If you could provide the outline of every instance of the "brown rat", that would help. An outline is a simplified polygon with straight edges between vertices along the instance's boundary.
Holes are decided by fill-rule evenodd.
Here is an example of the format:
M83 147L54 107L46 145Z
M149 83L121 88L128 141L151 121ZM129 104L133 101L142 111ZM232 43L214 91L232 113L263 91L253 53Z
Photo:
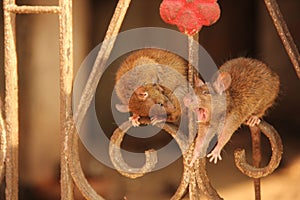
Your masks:
M267 65L256 59L244 58L237 58L228 61L220 67L219 71L211 83L205 83L196 78L194 91L196 96L189 95L184 98L184 104L195 111L197 118L199 128L192 160L190 164L191 166L199 156L205 155L208 144L214 135L218 134L218 141L212 152L207 155L214 163L222 159L220 154L222 149L229 140L235 131L244 123L250 126L254 126L260 123L260 119L265 113L268 108L272 106L279 92L280 83L278 75L271 70ZM224 122L224 126L219 126L222 121Z
M116 84L115 89L117 95L123 104L117 104L116 107L120 112L132 112L132 117L129 118L134 126L138 126L140 117L151 117L151 123L154 124L165 120L169 122L176 122L180 118L181 110L184 106L181 106L183 97L187 92L187 68L188 64L186 60L177 55L167 51L158 49L149 48L136 51L129 55L120 66L116 74Z

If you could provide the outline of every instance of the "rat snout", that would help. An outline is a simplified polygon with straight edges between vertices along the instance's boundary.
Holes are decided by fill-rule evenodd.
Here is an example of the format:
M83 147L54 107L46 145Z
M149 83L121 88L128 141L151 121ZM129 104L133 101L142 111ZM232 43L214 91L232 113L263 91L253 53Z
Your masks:
M166 103L166 109L171 112L172 112L176 111L176 107L169 101Z

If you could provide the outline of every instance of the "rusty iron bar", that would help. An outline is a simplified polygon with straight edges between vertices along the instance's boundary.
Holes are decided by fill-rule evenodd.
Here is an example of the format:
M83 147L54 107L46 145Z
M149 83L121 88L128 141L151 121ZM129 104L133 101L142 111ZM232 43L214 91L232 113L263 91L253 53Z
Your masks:
M190 199L199 199L199 191L203 192L207 198L212 199L222 199L218 194L211 184L208 178L206 171L206 158L197 159L196 163L192 167L184 166L189 168L190 177L189 184L189 191ZM193 63L198 67L199 60L198 53L199 49L197 49L198 45L196 41L200 40L199 39L199 34L192 36L188 36L188 48L189 52L188 53L189 57L188 74L188 82L192 88L194 84L194 76L197 75L192 64ZM196 134L195 119L193 112L190 110L188 111L189 127L189 142L190 144L194 142ZM194 143L190 148L189 154L187 157L191 158L193 153L194 147ZM187 162L184 162L184 165L187 165Z
M266 176L272 173L279 165L280 161L282 157L283 147L282 142L280 136L273 126L262 120L258 126L260 130L270 141L272 151L272 155L268 165L264 167L258 168L247 163L244 149L236 149L234 153L235 163L237 167L241 172L249 177L254 178L261 178Z
M195 167L196 173L197 182L200 188L204 193L208 199L217 200L223 200L223 198L219 196L219 195L215 189L212 186L208 177L206 167L206 158L204 157L205 158L201 158L196 161L196 165L194 165L198 167Z
M61 7L57 6L20 6L12 4L8 5L5 5L4 8L6 10L9 12L19 14L55 14L59 14L61 11Z
M95 61L93 67L81 96L78 106L75 111L74 118L77 128L79 131L84 117L96 91L97 86L102 74L103 74L105 67L104 67L109 57L115 42L117 34L118 34L123 21L127 12L127 10L130 4L131 0L119 0L107 31L103 42L97 56Z
M78 134L76 133L75 124L71 121L70 121L68 126L69 128L68 132L71 134L69 134L68 147L68 158L70 170L71 174L76 185L80 191L83 196L88 200L104 200L104 198L97 194L97 193L91 186L88 182L82 170L79 154L78 147Z
M194 39L198 39L198 34L195 35L197 36L188 36L188 65L187 74L189 87L187 88L193 87L194 83L194 70L193 63L198 60L198 50L194 49L196 45ZM195 200L200 199L198 195L199 191L197 185L196 175L195 170L194 168L189 168L190 178L188 186L189 195L189 199L191 200ZM194 141L195 137L195 128L196 130L195 124L194 113L189 108L188 113L188 120L189 142L190 144ZM188 163L184 162L182 163L186 164ZM191 150L191 155L193 154Z
M200 199L199 194L200 196L200 192L197 184L196 175L196 173L194 168L190 168L190 172L188 172L192 175L190 177L189 188L189 199L192 200L198 200Z
M1 133L0 138L0 182L2 182L5 168L6 150L7 147L6 136L7 138L6 133L4 120L2 112L3 108L2 105L2 101L0 98L0 135Z
M188 159L186 154L183 155L183 160L184 164L183 173L180 184L175 193L172 197L171 200L181 200L184 195L189 185L190 179L191 177L190 170L187 166L189 165L186 163L185 163Z
M250 127L250 129L252 140L252 154L253 166L259 168L261 163L262 158L261 149L261 134L260 129L256 126L252 127ZM254 178L253 180L254 184L255 200L260 200L261 198L261 191L260 182L260 178Z
M86 199L93 200L103 200L104 198L97 194L95 190L90 185L85 177L81 167L78 149L78 136L76 133L76 127L79 131L83 119L90 104L97 87L99 80L101 76L104 71L103 69L108 58L111 52L117 35L119 31L126 14L131 1L132 0L119 0L116 8L107 31L106 35L96 59L91 73L88 79L88 81L83 91L83 94L80 100L80 102L73 116L73 121L69 121L69 128L67 132L69 136L68 141L68 153L67 153L69 164L71 174L76 185L82 194Z
M171 200L181 200L184 195L189 185L191 178L191 174L188 165L187 161L188 161L191 154L191 152L189 148L188 138L176 127L175 126L170 124L166 124L162 125L163 124L157 124L156 126L163 129L173 137L179 146L180 149L183 155L183 172L180 184L175 193L171 198Z
M6 180L6 188L5 192L7 200L18 200L18 185L19 169L18 165L19 153L19 130L18 97L18 74L17 65L16 42L16 35L15 26L16 14L9 11L5 9L6 6L15 4L15 0L3 0L4 12L4 47L5 45L4 53L5 89L5 125L7 145L6 168L5 178Z
M299 80L300 78L300 56L299 51L291 35L287 25L284 19L277 2L276 0L264 0L266 6L275 26L278 33L286 50L287 54L288 54L293 65L296 73L298 77Z
M193 63L197 68L198 62L198 49L196 49L197 46L196 41L199 39L198 34L197 34L193 36L188 36L188 62L189 62L187 71L188 85L189 83L188 87L189 91L194 85L194 75L195 73ZM188 112L189 140L190 145L194 141L196 134L195 120L194 113L189 108Z
M61 11L59 15L59 44L60 66L60 123L61 145L61 161L60 166L61 174L61 178L60 182L61 186L61 200L70 200L74 199L73 194L73 183L70 171L68 164L68 159L67 154L69 146L68 145L68 141L70 133L68 132L69 128L69 122L72 118L72 95L73 73L73 34L72 27L73 29L72 18L72 0L59 0L59 7Z

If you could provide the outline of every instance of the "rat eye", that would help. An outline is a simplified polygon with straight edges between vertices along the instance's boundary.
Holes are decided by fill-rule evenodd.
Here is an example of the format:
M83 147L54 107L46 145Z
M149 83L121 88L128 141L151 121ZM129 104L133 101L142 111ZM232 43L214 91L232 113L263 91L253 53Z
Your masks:
M201 94L205 95L209 94L209 91L205 90L201 92L203 93Z
M163 106L163 103L158 103L158 105Z

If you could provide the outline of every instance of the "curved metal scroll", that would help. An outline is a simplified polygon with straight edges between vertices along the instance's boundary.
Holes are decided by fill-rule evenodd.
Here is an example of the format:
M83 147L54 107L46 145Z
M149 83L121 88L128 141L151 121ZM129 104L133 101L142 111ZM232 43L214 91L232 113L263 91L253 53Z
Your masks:
M132 127L131 121L127 121L117 128L114 132L110 140L109 149L109 154L112 162L117 171L123 175L132 179L140 177L144 175L145 173L150 172L153 170L157 162L157 155L155 150L151 149L147 151L145 151L146 161L143 167L141 168L133 168L129 166L128 165L124 160L121 153L121 148L120 146L125 134L126 133L128 129Z
M146 161L142 168L131 168L124 160L121 153L121 148L120 146L122 141L125 134L128 129L132 127L131 121L126 121L120 126L116 129L111 137L109 147L109 154L112 162L117 171L123 175L129 178L137 178L142 176L148 172L151 172L154 168L157 162L157 155L156 151L152 149L147 151L145 151ZM188 146L187 143L187 138L181 132L171 125L167 124L161 125L163 124L157 124L156 126L163 129L167 132L175 139L179 146L182 152L186 151ZM143 124L149 124L148 120L145 119L140 122Z
M252 178L259 178L264 177L272 173L278 166L282 157L283 147L281 139L278 133L274 128L274 127L264 121L261 121L259 125L258 124L259 129L263 132L270 141L271 146L272 150L272 155L269 164L266 166L261 168L257 168L247 163L245 155L245 149L239 149L235 150L234 155L235 159L235 163L238 169L243 173L248 176Z
M222 199L217 193L215 189L211 186L210 182L206 173L206 158L198 159L195 163L193 167L188 166L188 161L192 159L192 154L194 147L193 143L190 147L189 145L187 136L182 133L176 126L170 124L164 123L166 124L156 124L157 127L162 129L172 136L174 138L183 154L183 172L180 184L175 193L170 200L178 200L182 198L186 192L188 187L189 187L190 198L192 196L198 195L200 189L210 199ZM109 151L111 160L118 171L123 175L130 178L135 178L143 176L146 173L151 171L156 163L156 154L154 154L153 149L151 153L150 152L145 152L146 156L146 162L142 168L138 169L131 169L124 161L121 154L120 149L120 145L124 136L125 132L131 127L131 123L128 120L115 130L111 138L110 148ZM143 119L141 122L143 124L149 124L149 121Z
M68 158L68 162L71 174L74 181L81 193L86 199L93 200L104 200L104 198L97 194L97 193L88 182L82 170L82 168L80 162L78 147L78 135L75 131L75 126L72 120L68 121L69 127L68 133L69 133L67 153Z

